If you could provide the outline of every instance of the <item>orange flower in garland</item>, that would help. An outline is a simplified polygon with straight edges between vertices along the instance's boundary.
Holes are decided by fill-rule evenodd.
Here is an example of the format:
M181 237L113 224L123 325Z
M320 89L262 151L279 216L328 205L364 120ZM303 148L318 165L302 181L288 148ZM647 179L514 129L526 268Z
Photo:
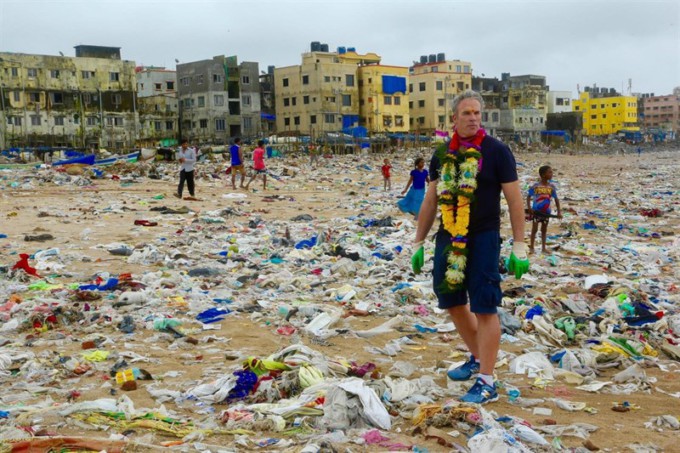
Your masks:
M482 159L481 152L481 143L486 133L482 128L470 141L462 141L455 131L448 148L439 150L437 156L441 165L441 175L437 185L438 201L441 210L443 227L451 236L451 245L447 247L447 266L445 282L446 290L455 291L462 289L465 278L465 272L467 261L467 238L469 230L471 207L474 200L474 192L477 187L477 176L481 168Z

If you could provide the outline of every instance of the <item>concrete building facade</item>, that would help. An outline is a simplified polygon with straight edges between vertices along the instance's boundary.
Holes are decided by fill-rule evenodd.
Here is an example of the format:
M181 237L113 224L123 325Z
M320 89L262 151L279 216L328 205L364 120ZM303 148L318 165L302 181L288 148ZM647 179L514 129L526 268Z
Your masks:
M177 144L179 128L178 123L178 111L176 71L158 67L137 67L136 71L139 121L138 145L143 147L172 146Z
M260 112L259 64L255 62L244 62L239 64L236 56L217 56L210 60L205 60L177 65L177 69L180 136L198 144L225 144L235 137L254 138L261 133Z
M358 67L359 95L360 125L366 127L369 133L404 133L409 131L409 116L408 67L389 66L373 64Z
M419 62L415 63L409 70L409 103L410 119L409 126L411 131L423 134L432 134L438 131L451 133L453 128L452 119L451 102L454 97L461 92L472 88L472 66L470 62L455 60L446 60L443 52L435 55L421 56Z
M0 52L0 106L2 114L0 132L0 147L4 148L13 146L22 147L58 146L67 147L120 149L134 147L137 131L138 118L136 102L135 62L120 59L120 47L76 46L76 57L40 55Z
M558 113L564 113L572 111L572 107L571 103L572 93L569 91L547 91L547 114Z
M363 65L380 63L380 57L372 52L364 55L359 54L352 48L338 48L338 52L329 52L325 44L325 51L317 50L313 43L313 50L302 54L301 65L278 68L274 69L275 91L276 128L279 135L308 135L315 137L327 132L337 132L343 129L359 125L360 113L358 67Z
M592 89L587 86L585 91L580 93L579 99L573 100L573 110L583 113L584 136L593 136L615 134L621 131L635 131L639 130L637 122L637 98L633 96L622 96L612 89Z
M680 95L669 94L662 96L653 96L642 98L643 108L643 112L642 125L647 129L656 129L668 132L676 132L680 131Z

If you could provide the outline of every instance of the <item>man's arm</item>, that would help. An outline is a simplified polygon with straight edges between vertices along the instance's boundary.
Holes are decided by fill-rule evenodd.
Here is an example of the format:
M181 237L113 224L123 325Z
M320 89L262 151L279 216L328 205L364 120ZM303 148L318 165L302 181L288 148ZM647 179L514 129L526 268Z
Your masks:
M433 181L429 183L427 192L421 206L418 217L415 241L417 243L424 241L433 225L436 216L438 199L437 192L437 181Z
M525 215L519 181L514 181L512 182L501 184L504 196L507 202L509 210L514 242L524 242Z

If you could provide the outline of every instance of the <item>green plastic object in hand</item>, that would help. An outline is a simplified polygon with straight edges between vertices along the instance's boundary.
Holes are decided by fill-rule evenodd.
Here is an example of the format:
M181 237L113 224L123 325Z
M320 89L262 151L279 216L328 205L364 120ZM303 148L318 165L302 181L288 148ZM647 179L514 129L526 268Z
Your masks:
M530 263L528 258L523 259L519 259L513 251L510 256L507 265L508 272L515 275L516 279L521 279L522 275L528 272Z
M424 246L420 246L412 255L411 260L412 269L415 274L420 274L421 270L424 265Z

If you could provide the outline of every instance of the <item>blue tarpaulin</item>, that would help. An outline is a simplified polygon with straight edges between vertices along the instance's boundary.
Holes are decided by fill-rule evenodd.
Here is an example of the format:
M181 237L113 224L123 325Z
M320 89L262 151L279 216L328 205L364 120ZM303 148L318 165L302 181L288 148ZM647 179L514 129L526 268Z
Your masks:
M342 118L342 128L344 129L349 128L353 126L359 122L359 116L357 115L343 115Z
M393 94L398 92L402 93L406 93L406 78L399 76L383 75L382 78L383 89L383 93L388 94Z
M368 136L367 129L364 127L358 126L356 127L344 128L342 132L356 138L363 138Z
M274 114L261 113L261 118L265 120L275 121L276 117Z

